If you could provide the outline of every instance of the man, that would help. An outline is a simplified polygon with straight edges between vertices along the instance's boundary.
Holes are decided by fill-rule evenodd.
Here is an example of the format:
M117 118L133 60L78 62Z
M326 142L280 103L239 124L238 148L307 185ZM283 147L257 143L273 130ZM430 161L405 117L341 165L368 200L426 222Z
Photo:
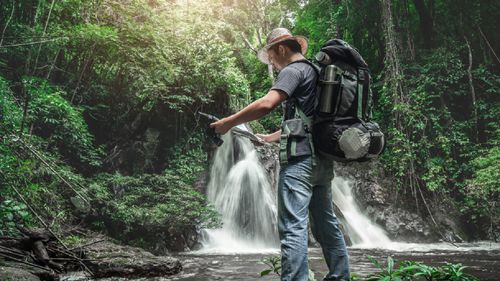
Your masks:
M267 142L281 141L282 151L280 152L281 164L278 188L278 226L281 245L282 264L281 281L308 281L308 265L307 252L309 211L312 216L311 227L314 236L321 246L329 271L324 280L349 280L348 254L338 221L333 211L331 187L333 176L333 162L314 154L310 133L296 138L292 153L290 143L294 134L289 132L289 128L282 125L288 133L283 135L281 130L268 135L257 135ZM303 126L294 108L296 105L308 118L313 115L316 97L315 88L318 74L312 65L305 60L304 55L307 50L307 40L300 36L293 36L286 28L276 28L267 36L267 45L259 51L258 57L263 63L270 64L280 72L274 84L267 95L255 101L237 113L211 124L217 133L224 134L234 126L257 119L271 112L274 108L284 102L285 111L284 122L294 122ZM310 126L304 126L304 130L295 130L307 132Z

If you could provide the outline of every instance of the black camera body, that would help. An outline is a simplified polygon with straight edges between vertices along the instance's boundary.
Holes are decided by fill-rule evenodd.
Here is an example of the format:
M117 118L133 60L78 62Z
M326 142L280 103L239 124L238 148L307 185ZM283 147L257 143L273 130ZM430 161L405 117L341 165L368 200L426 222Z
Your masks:
M215 128L212 128L208 126L205 131L205 132L207 135L215 145L220 146L223 144L223 140L219 137L221 136L215 132ZM220 119L212 115L201 112L198 111L197 113L201 116L202 116L208 119L209 121L214 122L218 121Z

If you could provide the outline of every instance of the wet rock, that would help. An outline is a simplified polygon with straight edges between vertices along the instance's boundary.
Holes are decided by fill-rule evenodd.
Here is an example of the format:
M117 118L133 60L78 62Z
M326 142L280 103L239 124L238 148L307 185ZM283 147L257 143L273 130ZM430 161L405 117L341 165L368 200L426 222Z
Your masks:
M88 260L86 263L98 278L115 276L131 278L138 277L144 277L167 276L179 273L182 269L182 265L178 259L167 256L156 256L151 253L139 248L127 246L119 245L113 242L105 240L91 245L85 248L85 255ZM97 241L99 238L93 238Z
M48 281L59 280L58 274L53 271L49 269L44 269L41 267L34 267L23 263L19 263L14 261L2 261L0 265L0 281L37 281L41 280L44 281ZM30 263L34 263L34 261L28 259Z
M18 267L0 266L0 280L3 281L40 281L39 277L24 269Z
M335 175L351 179L353 192L356 201L362 210L367 216L385 229L389 237L394 240L408 242L436 242L442 240L450 242L459 242L463 241L461 233L460 216L455 208L449 204L445 204L444 199L427 200L436 224L432 219L423 203L419 201L419 207L416 206L414 197L396 191L394 184L395 180L385 175L382 164L376 159L368 162L336 163L335 168Z
M254 146L258 154L259 159L266 171L269 176L268 178L272 188L276 188L277 186L280 166L279 165L279 159L278 155L279 149L276 145L266 143L266 144L258 146Z
M123 175L159 172L161 165L159 155L162 155L162 131L158 129L149 127L147 128L143 128L139 131L135 132L133 136L129 136L130 139L114 147L108 154L104 162L110 171L118 171ZM140 117L138 120L142 120Z
M436 235L427 223L419 216L406 210L392 206L386 206L385 208L381 209L370 206L366 207L366 213L378 224L384 227L392 240L407 242L429 242L436 241L438 237Z

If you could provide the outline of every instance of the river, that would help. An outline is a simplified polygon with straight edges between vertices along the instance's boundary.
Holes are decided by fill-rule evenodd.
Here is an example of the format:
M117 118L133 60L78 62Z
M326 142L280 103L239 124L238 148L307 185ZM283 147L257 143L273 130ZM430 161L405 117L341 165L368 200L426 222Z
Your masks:
M482 242L452 245L448 244L418 244L392 243L393 249L384 249L352 247L348 247L350 266L351 272L359 275L360 280L372 273L379 271L366 257L371 256L384 263L388 256L392 256L395 260L397 265L398 261L409 260L418 261L430 265L437 266L445 264L445 262L460 263L468 267L464 271L477 277L483 281L500 281L500 243ZM255 253L208 253L201 251L196 252L180 253L174 256L180 259L183 265L183 271L175 276L163 277L130 279L122 278L106 278L97 280L104 281L125 281L129 280L144 281L198 281L229 280L252 281L279 280L278 276L273 274L260 278L260 272L269 268L261 262L263 258L279 254L278 249L255 249ZM309 248L309 254L310 266L317 280L321 281L327 270L319 248ZM94 280L85 278L81 273L73 273L63 276L62 280L69 281L81 281Z
M435 266L443 265L447 262L460 263L468 267L464 271L477 277L484 281L488 280L495 281L500 280L500 243L481 242L479 243L457 244L458 247L448 244L416 244L394 243L393 247L399 247L399 249L373 249L354 247L348 247L350 266L351 272L358 274L362 279L372 273L379 271L366 257L371 255L381 262L385 262L388 256L392 256L396 262L406 260L412 260ZM243 281L260 280L280 280L276 274L263 277L258 276L261 271L269 268L260 261L266 257L279 254L278 250L273 251L269 250L267 253L253 254L245 254L239 253L229 254L185 253L177 255L183 262L184 269L181 274L169 279L160 279L165 280L198 281L203 280L239 280ZM309 248L309 254L310 266L317 280L321 281L327 270L320 248Z

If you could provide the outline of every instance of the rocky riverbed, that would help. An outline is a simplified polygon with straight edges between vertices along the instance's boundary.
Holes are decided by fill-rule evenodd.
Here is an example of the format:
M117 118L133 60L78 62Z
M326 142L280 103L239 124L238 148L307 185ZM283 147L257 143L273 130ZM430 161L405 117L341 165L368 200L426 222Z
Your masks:
M437 244L393 244L393 249L368 249L349 247L349 257L351 272L356 273L362 281L369 274L380 271L366 257L373 256L383 264L388 256L392 256L396 261L396 265L402 260L410 260L422 262L429 265L440 266L446 262L461 263L466 266L465 272L476 276L483 281L497 281L500 274L500 244L486 242L482 243L474 243L452 245L443 243ZM279 280L278 275L269 275L265 277L260 277L260 272L268 268L262 261L263 258L279 254L278 250L269 250L264 253L242 254L243 253L223 254L196 252L182 253L174 256L184 265L182 271L176 275L157 277L145 277L133 279L143 281L170 281L231 280L250 281ZM309 253L311 269L315 274L316 279L320 280L327 270L319 248L310 248ZM86 281L91 279L85 277L82 273L76 272L64 275L62 281ZM102 281L125 281L130 279L116 278L98 279Z

